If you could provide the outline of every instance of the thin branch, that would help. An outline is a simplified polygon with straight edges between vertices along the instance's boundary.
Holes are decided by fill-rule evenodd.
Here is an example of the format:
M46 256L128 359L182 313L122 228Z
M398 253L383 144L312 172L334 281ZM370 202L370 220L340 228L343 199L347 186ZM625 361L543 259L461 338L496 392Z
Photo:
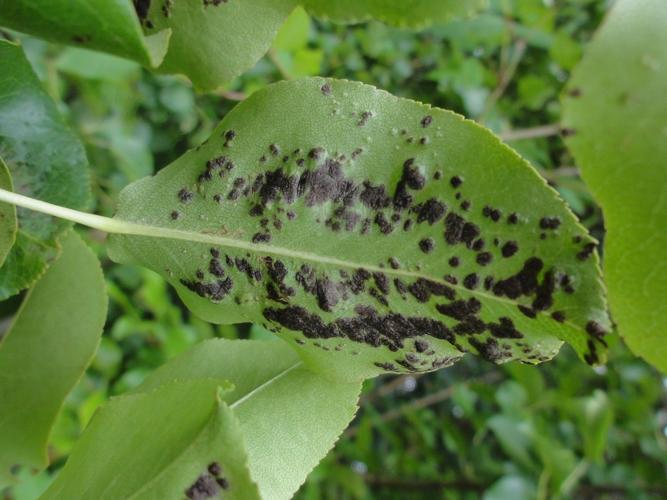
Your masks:
M285 66L280 60L279 56L275 50L272 47L268 52L269 58L276 67L280 73L284 80L291 80L294 78Z
M508 142L526 139L538 138L554 136L560 134L561 128L559 124L548 124L550 125L545 125L522 129L510 130L500 133L499 135L504 141Z
M483 110L478 121L483 122L488 113L494 108L498 100L502 97L513 78L526 50L527 44L525 40L519 38L514 45L513 57L500 76L499 81L497 86L487 99Z

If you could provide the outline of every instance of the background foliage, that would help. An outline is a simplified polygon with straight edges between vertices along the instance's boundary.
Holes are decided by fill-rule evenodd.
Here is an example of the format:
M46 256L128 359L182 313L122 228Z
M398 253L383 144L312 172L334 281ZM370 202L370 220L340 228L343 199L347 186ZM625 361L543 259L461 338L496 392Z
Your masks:
M562 113L558 95L609 5L605 0L499 0L483 15L414 33L372 22L347 27L313 20L301 10L292 15L267 55L250 71L218 94L196 95L189 84L176 77L157 76L128 61L22 37L25 50L51 96L84 141L92 168L95 211L111 216L119 190L129 182L150 174L201 142L236 101L275 80L317 74L360 80L401 95L457 111L490 126L540 169L597 238L604 239L601 214L578 175L576 165L555 132ZM498 367L473 356L451 368L423 376L386 377L366 382L357 419L299 492L299 498L546 498L557 497L602 498L664 498L667 494L667 380L614 339L608 366L592 371L567 346L555 360L536 368L515 364ZM49 470L4 493L7 498L32 499L47 486L96 408L108 397L130 391L162 363L201 340L215 337L267 339L271 335L256 326L212 326L190 315L161 278L147 270L129 266L112 266L102 247L103 235L93 232L83 233L102 259L111 300L104 336L92 367L71 394L55 428L49 453L53 464ZM1 317L10 317L20 301L16 298L0 304Z

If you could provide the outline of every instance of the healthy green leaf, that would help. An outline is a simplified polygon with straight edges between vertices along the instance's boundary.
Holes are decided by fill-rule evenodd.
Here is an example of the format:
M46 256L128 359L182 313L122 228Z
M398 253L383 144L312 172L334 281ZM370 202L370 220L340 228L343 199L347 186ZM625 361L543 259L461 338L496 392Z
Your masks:
M230 387L225 381L208 379L169 382L150 392L113 398L98 411L75 447L66 465L42 499L84 498L107 499L167 499L224 497L235 500L260 499L257 488L250 478L246 462L246 455L238 422L231 409L221 399Z
M603 208L607 233L605 241L605 274L612 314L620 333L633 351L663 371L667 370L667 262L664 257L667 246L667 102L665 95L667 76L667 9L663 0L620 0L613 8L607 20L589 47L584 59L574 72L564 102L564 125L572 132L567 141L576 158L584 179Z
M352 380L388 371L427 371L452 364L469 350L497 362L518 359L532 364L551 358L565 339L590 363L597 362L604 342L600 337L609 326L593 242L556 194L529 165L488 131L456 114L396 97L363 84L314 78L271 85L237 106L215 130L209 140L151 178L143 179L125 189L120 198L117 219L152 227L150 233L161 238L117 234L110 239L111 257L120 262L137 262L161 273L173 284L189 308L208 321L226 323L250 321L263 324L300 350L309 365Z
M153 66L159 65L167 49L169 37L169 32L160 33L150 39L145 39L132 2L127 0L0 0L0 25L59 43L108 52L123 57L136 60L144 65Z
M86 155L82 144L58 113L56 106L43 89L20 47L5 41L0 41L0 153L11 173L16 192L68 207L79 209L87 206L90 194ZM68 222L29 211L18 209L19 234L4 266L0 270L0 301L31 285L45 270L48 262L58 254L57 237L72 225Z
M339 22L351 23L369 20L373 18L394 26L405 27L422 27L447 22L455 18L466 17L480 10L486 6L486 0L359 0L339 0L334 2L326 0L303 0L304 5L313 15Z
M64 399L77 382L94 356L105 320L107 303L104 280L97 258L76 233L72 232L64 237L62 252L27 295L11 327L0 345L0 467L0 482L6 481L15 465L42 468L48 464L46 447L50 432Z
M296 353L283 342L211 340L203 343L171 361L151 375L138 390L145 391L160 387L172 380L225 379L234 384L234 389L222 395L222 399L231 407L239 421L248 453L248 464L252 478L256 481L263 498L275 500L291 498L309 473L333 446L338 437L353 418L360 389L360 384L335 383L306 369Z
M16 209L15 205L5 204L0 204L0 267L2 266L16 239L17 228ZM13 187L11 176L3 160L0 157L0 187L4 189L12 191Z
M158 70L170 73L181 73L189 77L196 87L202 90L213 90L232 79L255 64L267 51L279 28L296 4L296 0L248 0L228 2L221 0L208 0L192 2L165 0L150 1L150 9L142 19L142 23L147 33L153 34L165 29L173 30L168 53Z

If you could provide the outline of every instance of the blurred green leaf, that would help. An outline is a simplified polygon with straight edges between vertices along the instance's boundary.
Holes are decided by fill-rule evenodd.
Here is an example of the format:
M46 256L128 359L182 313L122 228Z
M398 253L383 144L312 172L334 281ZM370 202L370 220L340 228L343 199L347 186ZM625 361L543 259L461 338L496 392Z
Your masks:
M107 302L103 277L97 258L73 231L64 237L62 254L28 293L12 325L0 345L0 406L2 413L0 420L0 481L9 480L9 472L16 466L42 469L48 464L46 446L56 416L66 396L79 379L92 359L105 321Z
M9 204L0 204L0 267L1 267L15 242L17 233L16 206ZM13 192L13 185L10 172L1 157L0 160L0 188Z
M67 463L43 497L49 499L92 497L97 498L184 498L206 498L222 494L229 499L259 499L259 493L248 472L246 454L238 421L229 406L221 399L232 386L221 380L211 379L170 381L149 392L114 398L98 411L75 448ZM161 424L156 427L156 418Z
M620 333L633 351L663 371L667 371L667 285L667 262L663 258L667 244L667 159L667 100L664 93L667 76L667 12L663 0L620 0L615 5L568 84L568 92L564 99L563 125L574 132L566 139L581 169L582 176L603 208L607 233L605 241L605 278L608 288L611 309Z

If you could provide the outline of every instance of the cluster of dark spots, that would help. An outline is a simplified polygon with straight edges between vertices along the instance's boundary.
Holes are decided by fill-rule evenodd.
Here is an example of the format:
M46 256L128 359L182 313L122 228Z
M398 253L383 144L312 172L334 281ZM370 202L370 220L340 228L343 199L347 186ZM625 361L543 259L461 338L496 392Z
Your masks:
M471 290L476 289L479 283L479 277L476 273L473 273L466 275L463 281L464 286L469 289Z
M360 201L368 208L377 210L388 207L391 199L386 195L385 187L382 185L375 186L368 181L364 181L363 186L363 190L359 196Z
M418 339L414 341L414 346L415 350L419 353L423 353L429 349L429 345L427 341L420 339Z
M484 280L484 281L483 285L485 290L491 290L495 282L495 280L493 276L487 276Z
M181 279L180 283L190 290L194 292L202 298L208 298L213 301L217 302L222 300L230 292L233 287L233 281L229 276L223 279L219 279L213 282L207 283L201 281Z
M399 278L395 278L394 281L394 286L401 296L404 296L408 291L407 285Z
M305 337L313 339L347 338L355 342L364 343L374 347L385 346L395 352L402 348L406 339L426 335L436 338L454 342L454 337L451 331L441 322L423 317L408 317L395 313L381 315L373 308L366 306L355 306L355 316L337 319L329 323L325 323L320 317L299 306L290 306L282 309L266 308L263 312L264 317L269 321L277 323L286 328L303 333Z
M556 217L542 217L539 222L539 228L546 230L556 230L561 224L560 218Z
M229 0L203 0L204 7L205 6L210 6L208 5L214 6L218 6L222 4L226 4Z
M271 240L271 234L265 232L265 233L258 232L253 235L252 239L252 243L269 243Z
M502 246L501 250L502 256L505 258L509 258L516 254L516 253L519 249L518 243L515 241L508 241Z
M178 198L181 203L188 203L192 201L193 197L193 193L190 191L185 187L184 187L179 190L177 194Z
M330 96L332 93L331 85L328 83L324 83L320 88L321 91L323 95L328 96Z
M357 122L357 126L362 127L366 125L368 121L373 115L373 113L368 111L365 111L361 113L359 121Z
M446 274L448 275L444 275L443 279L448 283L453 285L457 285L458 283L458 279L454 276L450 274Z
M408 286L408 290L418 302L423 303L428 302L432 295L435 296L443 296L450 300L454 300L456 295L454 290L447 285L423 278L419 278Z
M463 179L459 176L453 176L452 178L451 176L450 182L451 186L456 189L457 188L462 185L463 181Z
M442 314L457 320L462 321L471 316L475 316L481 309L481 304L476 298L471 298L467 300L457 300L447 304L440 304L436 305L436 309Z
M225 141L223 145L225 147L229 147L230 143L233 141L236 136L236 132L235 131L230 129L223 134Z
M134 7L137 15L140 21L144 21L147 17L150 9L151 0L133 0Z
M426 221L431 225L432 225L442 219L448 207L443 203L434 198L431 198L423 203L417 205L412 209L417 215L417 223L421 223Z
M598 340L602 340L602 339L607 333L601 325L595 321L588 321L586 325L586 332L591 336Z
M471 204L472 203L468 200L465 200L460 204L460 208L465 211L469 211Z
M570 294L574 293L574 288L572 282L572 280L570 276L566 274L562 274L559 278L559 284L565 293Z
M363 153L363 149L361 148L355 148L351 154L351 158L354 160L360 155Z
M383 212L378 212L374 218L374 222L379 228L381 233L386 235L391 233L393 231L394 227L386 218Z
M521 296L526 296L530 295L536 291L538 286L538 276L543 267L543 261L536 257L530 257L525 261L521 270L515 275L505 279L497 281L493 287L493 293L498 296L506 296L511 299L516 299Z
M483 250L485 246L485 241L483 238L479 238L473 242L470 248L475 251L479 252Z
M374 272L373 277L376 288L384 295L388 295L390 291L389 282L385 274L378 272Z
M500 210L491 207L487 205L483 208L482 213L483 216L491 219L492 221L497 222L499 221L502 215L500 211Z
M512 320L506 317L500 317L498 323L489 323L488 326L490 331L493 336L497 338L518 339L523 338L523 334L522 334L516 329Z
M576 256L578 260L583 261L587 260L594 252L596 246L595 243L590 242L592 243L587 243L580 252L578 252Z
M405 182L409 188L414 190L418 190L422 189L425 185L426 179L420 171L419 167L414 164L414 158L410 158L404 162L403 168L403 172L402 176L401 181Z
M551 315L552 319L553 319L558 322L562 323L566 320L566 316L564 312L562 311L554 311Z
M169 18L171 15L171 10L173 6L173 0L165 0L161 8L162 14L163 12L164 17Z
M518 309L526 316L532 319L536 318L536 313L532 308L522 305L518 305Z
M423 128L427 128L432 122L432 116L428 115L427 115L423 117L420 122Z
M426 136L424 136L419 139L419 144L422 145L427 145L429 142L429 138Z
M411 219L407 219L404 224L403 227L404 231L409 231L412 227L414 225L414 221Z
M460 216L454 213L450 212L445 219L445 231L444 236L447 243L451 245L455 245L462 242L465 243L470 249L474 240L479 236L480 232L479 228L474 223L468 222Z
M438 170L436 171L435 171L433 175L433 179L437 181L441 179L443 174L442 175L442 171Z
M398 269L402 266L400 266L400 262L394 257L390 257L388 260L388 262L391 268L394 269Z
M419 247L421 251L427 254L434 250L434 240L430 238L425 238L419 241Z
M171 220L177 220L179 219L181 215L181 213L175 210L171 212L170 215Z
M519 217L517 213L513 212L509 214L507 220L508 224L514 225L518 223L519 219Z
M217 277L223 277L225 276L225 272L219 260L215 258L214 258L210 260L209 267L208 269L210 274Z
M449 259L448 264L452 267L458 267L460 264L460 260L458 257L454 256Z
M384 370L389 371L399 371L397 367L392 363L388 362L375 362L374 365Z
M279 156L281 151L278 145L277 145L273 143L268 146L268 147L270 154L275 157Z
M484 266L488 265L492 260L492 254L489 252L480 252L476 257L476 261L479 265Z
M496 363L508 358L511 357L511 352L503 349L494 338L490 337L484 341L474 338L469 339L470 344L476 349L480 356L489 361Z
M537 311L543 311L549 309L553 304L553 294L555 290L556 284L555 278L553 270L549 270L545 274L541 283L537 286L534 300L531 307Z
M200 475L197 479L185 492L187 499L202 500L218 496L221 489L226 491L229 487L229 481L222 476L222 468L216 461L207 466L207 471Z

